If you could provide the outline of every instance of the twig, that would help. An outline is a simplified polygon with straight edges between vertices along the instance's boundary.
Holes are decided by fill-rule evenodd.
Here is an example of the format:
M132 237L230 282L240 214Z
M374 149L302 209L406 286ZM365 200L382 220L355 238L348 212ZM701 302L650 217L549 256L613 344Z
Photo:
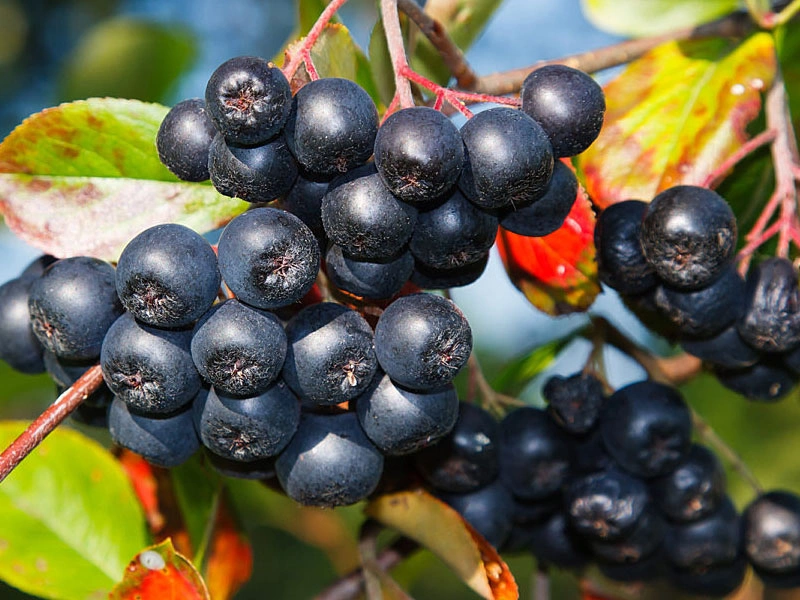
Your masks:
M308 33L303 39L299 47L287 50L286 61L282 69L287 80L291 82L301 64L305 64L312 79L318 78L310 54L311 49L335 14L347 0L331 0L319 17Z
M18 464L27 456L62 422L90 395L103 383L103 377L100 365L95 365L87 371L69 388L58 397L55 402L27 427L0 455L0 483L18 466Z
M315 600L353 600L364 592L364 572L362 568L358 568L335 582L315 598ZM381 552L375 560L378 566L385 571L390 570L420 547L412 540L403 537Z
M514 397L495 391L486 378L475 353L473 352L468 359L467 366L469 370L470 380L470 384L476 388L482 400L485 407L499 416L504 414L506 407L511 406L521 406L525 404L522 401Z
M723 180L727 173L735 167L738 163L763 146L775 140L777 132L771 129L767 129L749 140L741 146L730 156L708 175L701 185L713 189Z
M397 0L381 0L381 15L395 77L395 94L398 99L400 108L407 108L415 106L409 81L401 74L404 68L409 68L405 51L404 42L398 14Z
M550 600L550 579L546 567L540 566L535 571L533 575L533 582L534 600Z
M410 600L409 596L378 562L377 549L377 537L383 529L383 525L372 519L368 519L362 524L359 539L359 552L362 565L362 569L367 600L381 600L383 589L390 590L393 598L404 598Z

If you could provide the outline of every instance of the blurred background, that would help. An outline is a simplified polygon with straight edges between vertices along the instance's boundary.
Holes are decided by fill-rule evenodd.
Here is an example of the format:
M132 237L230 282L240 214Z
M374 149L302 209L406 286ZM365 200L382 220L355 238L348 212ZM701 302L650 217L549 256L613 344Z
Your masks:
M208 76L223 61L240 53L274 57L295 30L297 18L294 1L281 0L0 0L0 137L4 137L29 114L61 102L95 96L127 97L171 105L185 98L202 96ZM255 575L236 598L309 598L356 564L355 534L362 519L359 506L339 511L306 513L272 491L251 482L233 482L236 503L255 546ZM500 71L613 43L617 39L592 27L582 16L579 0L505 0L467 56L477 73ZM790 450L800 423L800 406L796 392L775 406L754 405L721 389L711 377L701 376L684 389L692 404L746 460L767 486L780 486L800 491L800 463ZM509 282L495 254L486 273L477 284L453 291L454 300L465 310L474 330L478 353L490 379L543 344L582 327L588 321L581 315L552 319L535 310ZM422 551L396 570L397 578L417 600L473 597L439 561ZM4 418L34 418L56 395L48 377L22 377L0 363L0 414ZM666 354L673 350L663 341L652 337L624 308L613 292L602 293L592 310L611 319L637 341ZM0 228L0 283L16 276L39 252L19 241L4 226ZM350 0L340 15L361 47L365 49L376 15L373 0ZM582 365L590 346L581 340L569 344L549 367L547 373L572 373ZM645 374L627 358L608 352L610 382L617 386L642 378ZM525 597L530 597L531 557L508 557ZM574 579L558 575L556 597L567 597L577 589ZM749 500L748 491L734 475L730 477L731 490L740 507ZM522 388L522 397L537 402L541 373ZM19 599L28 597L0 585L0 598ZM104 433L89 432L105 441Z

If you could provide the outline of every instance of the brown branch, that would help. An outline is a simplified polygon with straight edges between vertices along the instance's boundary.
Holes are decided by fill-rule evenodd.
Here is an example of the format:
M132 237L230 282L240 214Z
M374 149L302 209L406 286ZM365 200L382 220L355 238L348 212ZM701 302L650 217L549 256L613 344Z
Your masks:
M69 388L57 398L55 402L25 429L0 455L0 483L19 465L19 463L28 455L93 392L97 390L103 381L102 371L100 365L96 365L87 371Z
M450 72L455 79L457 87L466 90L472 90L477 83L478 77L466 60L462 51L453 41L442 24L426 13L415 0L398 0L398 8L413 21L437 51Z

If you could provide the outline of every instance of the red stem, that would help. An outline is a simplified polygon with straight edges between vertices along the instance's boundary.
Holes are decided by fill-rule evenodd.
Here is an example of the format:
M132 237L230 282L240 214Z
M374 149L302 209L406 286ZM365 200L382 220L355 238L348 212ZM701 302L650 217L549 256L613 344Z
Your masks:
M0 455L0 483L19 465L19 463L28 455L93 392L103 383L103 377L100 365L95 365L86 372L47 409L22 432Z
M310 63L309 74L316 73L310 58L310 51L327 25L341 6L345 4L348 0L331 0L303 40L299 48L287 52L287 61L282 70L288 81L292 80L297 70L301 64L306 63L307 69Z
M733 169L738 163L761 147L771 142L775 139L777 132L773 130L767 129L746 142L718 166L715 170L710 173L701 185L708 188L716 188L719 183L723 180L727 173Z
M397 0L381 0L380 4L382 20L395 77L395 93L401 108L409 108L415 105L408 80L402 74L403 70L408 68L402 31L400 25L397 4Z

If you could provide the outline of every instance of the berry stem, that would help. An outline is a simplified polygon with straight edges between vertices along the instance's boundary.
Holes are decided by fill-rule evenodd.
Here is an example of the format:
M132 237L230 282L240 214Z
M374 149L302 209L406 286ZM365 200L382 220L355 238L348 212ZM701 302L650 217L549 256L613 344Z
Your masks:
M391 597L400 600L412 600L409 596L378 562L377 541L378 536L384 528L375 520L369 519L362 524L360 532L358 545L367 600L379 600L384 597L381 590L385 589L391 592Z
M397 0L381 0L380 6L383 26L395 76L395 93L401 108L409 108L414 106L414 102L409 81L401 74L404 68L409 68L406 56L402 31L400 26Z
M103 383L103 377L100 365L96 365L87 371L69 388L60 395L53 404L49 407L26 428L0 455L0 483L20 464L20 462L27 456L92 393Z
M522 401L514 397L503 394L494 390L486 378L474 351L470 356L467 363L470 384L470 388L477 391L481 398L483 406L488 410L501 417L505 414L507 407L512 406L521 406L525 404Z
M316 71L311 60L310 51L339 8L347 2L347 0L331 0L297 48L287 49L286 56L286 60L282 70L287 80L291 82L301 64L305 64L312 79L319 78L314 76Z
M776 130L767 129L747 141L730 156L726 159L713 171L708 176L701 184L704 187L714 189L737 164L763 146L774 141L777 134Z

